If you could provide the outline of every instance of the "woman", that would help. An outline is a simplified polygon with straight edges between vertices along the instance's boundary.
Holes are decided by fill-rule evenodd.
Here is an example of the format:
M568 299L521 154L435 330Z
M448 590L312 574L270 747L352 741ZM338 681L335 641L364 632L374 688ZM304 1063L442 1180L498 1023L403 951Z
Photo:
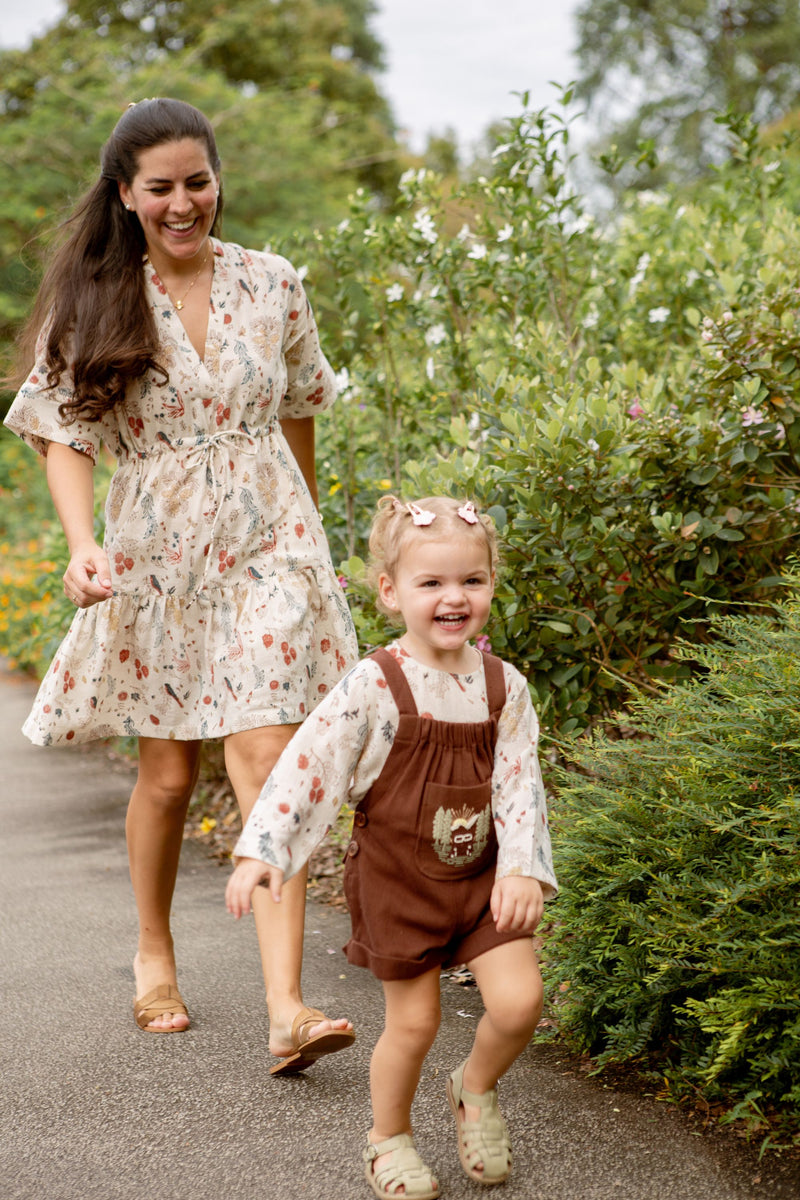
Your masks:
M272 767L297 726L357 658L352 622L334 573L315 502L314 415L334 401L335 387L299 277L285 258L220 242L215 236L222 209L220 163L211 125L202 113L180 100L152 99L129 106L103 150L100 178L78 204L43 284L22 347L35 362L6 419L8 426L45 456L48 482L70 551L63 588L79 610L41 687L24 732L37 745L70 744L116 735L137 736L140 762L125 826L139 925L134 1012L139 1028L160 1034L185 1030L190 1020L179 991L169 917L185 818L205 738L224 738L225 764L244 820ZM288 1073L354 1040L351 1024L303 1007L300 988L305 879L276 907L262 889L256 916L270 1019L270 1048ZM93 530L93 467L103 440L119 460L106 505L105 549L96 543Z

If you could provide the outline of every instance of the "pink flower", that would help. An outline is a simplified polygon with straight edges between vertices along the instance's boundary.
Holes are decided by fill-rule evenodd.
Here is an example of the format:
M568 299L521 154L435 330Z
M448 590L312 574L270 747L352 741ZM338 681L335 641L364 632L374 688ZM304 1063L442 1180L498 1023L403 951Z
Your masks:
M645 410L637 398L633 402L627 410L627 414L633 419L637 419L643 416L645 412Z
M341 574L337 576L337 580L340 586L344 590L346 590L348 585L348 581L346 577Z
M487 634L480 634L475 641L475 646L480 650L486 652L491 652L491 644Z

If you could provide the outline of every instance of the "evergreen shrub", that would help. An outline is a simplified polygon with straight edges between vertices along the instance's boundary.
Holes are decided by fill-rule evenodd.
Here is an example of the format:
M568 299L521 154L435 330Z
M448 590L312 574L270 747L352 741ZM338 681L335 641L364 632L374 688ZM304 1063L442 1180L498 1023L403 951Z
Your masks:
M559 771L554 815L556 867L562 892L554 910L555 927L547 946L549 982L560 986L559 1027L602 1065L630 1061L658 1072L677 1095L690 1094L726 1105L729 1117L745 1117L754 1128L800 1137L800 616L800 568L787 576L787 595L766 615L741 614L712 617L713 642L690 651L700 667L690 682L635 701L626 737L595 732L567 748L568 768Z

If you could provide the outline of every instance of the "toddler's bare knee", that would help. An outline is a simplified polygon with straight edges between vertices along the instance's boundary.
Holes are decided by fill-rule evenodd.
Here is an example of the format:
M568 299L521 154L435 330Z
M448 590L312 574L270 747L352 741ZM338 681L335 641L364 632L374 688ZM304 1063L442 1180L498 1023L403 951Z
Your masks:
M393 1022L392 1035L402 1042L407 1046L410 1053L427 1052L433 1043L438 1032L440 1021L440 1009L426 1009L407 1015L402 1020Z

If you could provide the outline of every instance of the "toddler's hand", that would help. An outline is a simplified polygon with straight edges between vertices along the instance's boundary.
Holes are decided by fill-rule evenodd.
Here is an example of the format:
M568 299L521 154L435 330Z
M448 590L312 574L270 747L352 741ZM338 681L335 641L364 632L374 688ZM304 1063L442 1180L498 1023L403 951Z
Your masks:
M498 932L514 932L533 933L541 918L543 912L544 902L541 885L536 879L525 876L508 876L496 881L492 891L490 903L493 918Z
M271 897L275 903L280 902L283 877L283 871L258 859L241 858L227 884L225 896L227 910L236 918L251 912L251 898L253 890L264 880L268 880Z

